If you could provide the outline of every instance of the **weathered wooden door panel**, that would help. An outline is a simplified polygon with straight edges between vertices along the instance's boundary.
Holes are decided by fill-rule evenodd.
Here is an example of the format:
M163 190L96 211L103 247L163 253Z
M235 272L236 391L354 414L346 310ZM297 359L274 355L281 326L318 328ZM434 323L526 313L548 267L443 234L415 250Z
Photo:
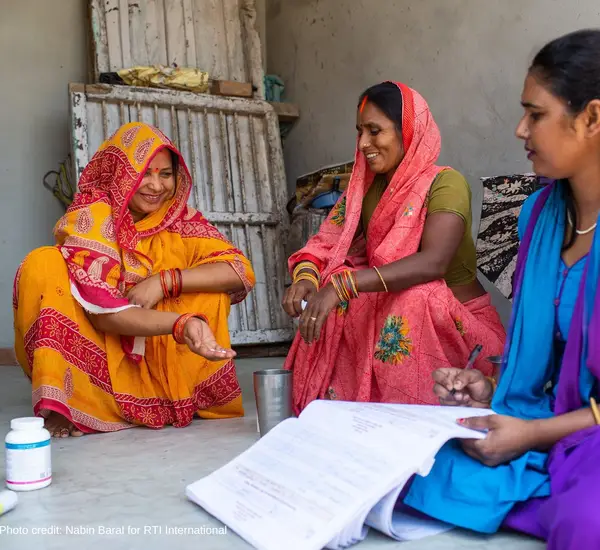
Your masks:
M260 40L256 26L256 11L254 0L89 0L91 15L91 34L94 46L94 67L96 81L102 72L108 72L139 65L152 65L157 64L196 67L209 73L210 78L243 82L252 82L257 89L256 97L264 97L263 79L264 75Z
M194 182L190 204L199 210L250 259L256 272L257 284L251 295L242 303L233 307L230 322L233 343L237 345L287 341L293 337L292 325L280 306L286 277L286 261L284 250L288 229L285 207L286 184L277 117L270 105L264 101L214 97L207 95L106 85L72 85L70 90L73 156L78 177L100 144L126 122L139 120L157 126L176 143L187 163Z

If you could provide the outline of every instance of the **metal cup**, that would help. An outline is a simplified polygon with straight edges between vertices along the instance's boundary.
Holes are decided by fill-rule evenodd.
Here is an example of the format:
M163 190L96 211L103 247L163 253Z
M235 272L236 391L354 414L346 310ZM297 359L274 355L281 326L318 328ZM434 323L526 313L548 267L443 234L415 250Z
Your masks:
M258 429L261 438L278 424L285 419L293 416L292 403L292 371L279 369L267 369L253 372L254 391L256 403Z
M487 357L487 361L491 363L494 367L494 376L498 376L500 369L502 365L503 358L502 354L497 356L491 356Z

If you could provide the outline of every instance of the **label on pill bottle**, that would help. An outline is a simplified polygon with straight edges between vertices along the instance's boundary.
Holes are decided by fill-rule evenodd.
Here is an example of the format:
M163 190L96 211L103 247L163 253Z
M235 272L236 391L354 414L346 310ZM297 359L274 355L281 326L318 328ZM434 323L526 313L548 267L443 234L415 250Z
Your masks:
M50 440L46 440L39 442L22 444L6 443L5 453L6 465L6 481L14 485L24 485L43 482L51 478L51 453Z

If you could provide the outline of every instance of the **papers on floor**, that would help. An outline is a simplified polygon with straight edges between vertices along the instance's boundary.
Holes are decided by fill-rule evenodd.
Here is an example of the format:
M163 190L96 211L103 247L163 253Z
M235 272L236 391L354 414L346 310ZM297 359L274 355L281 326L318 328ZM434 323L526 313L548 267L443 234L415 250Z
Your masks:
M491 410L466 408L323 401L312 402L299 417L285 420L246 451L221 468L186 488L187 497L210 513L259 550L319 550L324 547L336 550L350 546L364 539L370 526L398 540L413 540L451 529L449 525L415 516L396 506L401 489L414 474L427 475L440 448L448 441L455 438L482 439L485 434L459 426L455 421L461 417L492 414Z

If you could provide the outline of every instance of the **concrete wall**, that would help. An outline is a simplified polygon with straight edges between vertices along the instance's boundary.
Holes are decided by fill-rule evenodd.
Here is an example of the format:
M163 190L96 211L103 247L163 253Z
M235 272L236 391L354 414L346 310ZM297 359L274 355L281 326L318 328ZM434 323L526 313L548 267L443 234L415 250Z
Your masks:
M85 34L86 0L0 0L0 182L1 195L0 208L0 338L0 347L11 347L13 343L13 324L11 302L13 278L20 261L32 248L52 243L52 228L62 211L59 203L42 185L42 177L48 171L56 168L69 152L68 81L86 81L87 47Z
M442 152L440 163L452 165L467 177L474 191L474 233L478 228L481 199L480 176L531 171L521 144L514 136L514 129L521 115L520 94L527 67L533 55L547 41L564 33L587 26L600 26L600 3L595 0L362 0L268 0L267 18L268 38L268 70L281 76L286 82L286 99L299 104L302 117L286 141L285 150L288 181L291 193L298 175L328 164L353 158L355 141L355 112L358 95L368 86L383 80L401 80L418 90L428 101L442 133ZM496 295L505 320L508 315L508 305Z

